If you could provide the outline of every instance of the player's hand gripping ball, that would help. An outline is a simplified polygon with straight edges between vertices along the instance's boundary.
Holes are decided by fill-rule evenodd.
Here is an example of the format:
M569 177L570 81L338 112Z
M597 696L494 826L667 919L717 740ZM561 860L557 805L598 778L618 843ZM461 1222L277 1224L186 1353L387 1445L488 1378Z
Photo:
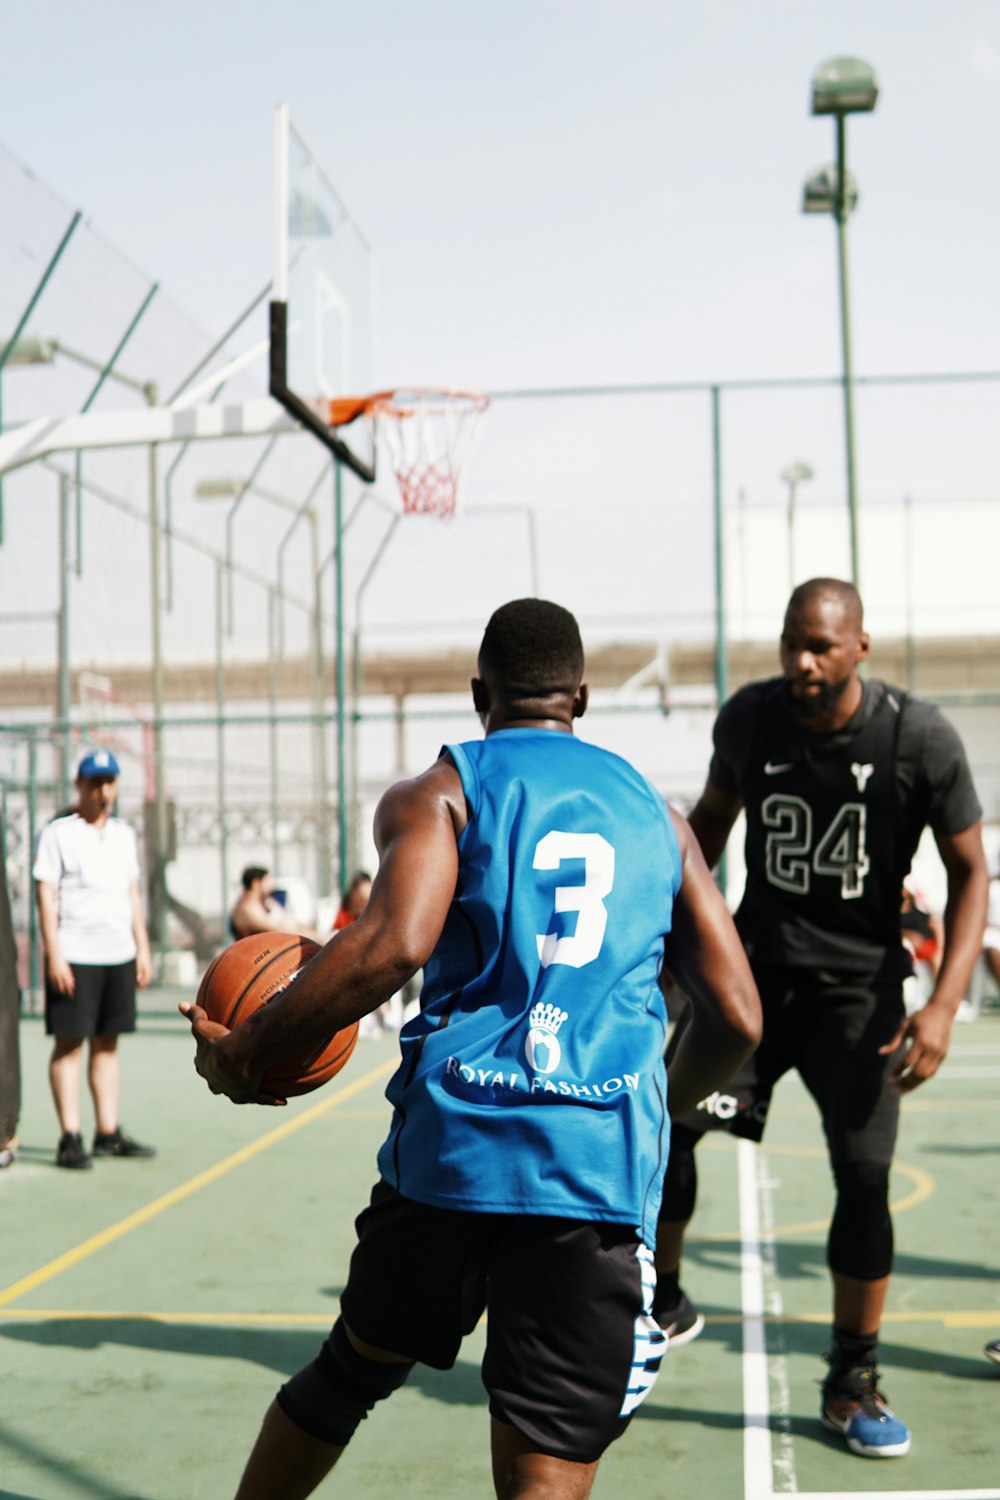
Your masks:
M319 951L318 943L291 933L255 934L236 941L216 957L202 978L196 1002L213 1020L232 1030L287 989L300 969ZM337 1074L347 1062L357 1042L358 1022L353 1022L307 1051L298 1052L263 1073L260 1092L280 1098L310 1093Z

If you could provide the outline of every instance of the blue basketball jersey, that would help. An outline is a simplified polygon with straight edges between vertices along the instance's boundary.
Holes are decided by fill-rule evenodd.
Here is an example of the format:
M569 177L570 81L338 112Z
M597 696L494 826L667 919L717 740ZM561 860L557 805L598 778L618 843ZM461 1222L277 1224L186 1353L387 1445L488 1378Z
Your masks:
M424 1203L473 1211L550 1215L634 1224L645 1243L653 1245L669 1138L663 1053L667 1015L657 980L682 866L677 839L663 800L629 763L564 732L507 728L480 741L446 747L461 775L470 818L460 837L458 887L440 939L425 968L420 1013L401 1032L402 1062L386 1091L395 1111L390 1133L378 1156L380 1171L402 1194Z

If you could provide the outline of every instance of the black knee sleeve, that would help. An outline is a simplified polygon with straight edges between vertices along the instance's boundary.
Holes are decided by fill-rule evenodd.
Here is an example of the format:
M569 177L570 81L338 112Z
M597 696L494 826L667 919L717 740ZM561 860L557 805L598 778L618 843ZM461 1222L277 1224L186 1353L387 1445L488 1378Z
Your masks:
M669 1222L685 1222L693 1216L697 1196L697 1169L693 1149L701 1138L700 1134L683 1125L673 1124L671 1134L670 1151L664 1185L663 1198L660 1219Z
M838 1196L828 1239L828 1263L832 1271L864 1281L880 1280L891 1272L894 1245L893 1227L889 1210L889 1166L873 1163L844 1163L833 1167Z
M286 1416L309 1435L338 1446L346 1446L360 1423L379 1400L389 1395L404 1383L413 1367L413 1363L386 1363L365 1358L354 1349L344 1329L342 1319L338 1319L315 1361L300 1371L279 1389L276 1400Z

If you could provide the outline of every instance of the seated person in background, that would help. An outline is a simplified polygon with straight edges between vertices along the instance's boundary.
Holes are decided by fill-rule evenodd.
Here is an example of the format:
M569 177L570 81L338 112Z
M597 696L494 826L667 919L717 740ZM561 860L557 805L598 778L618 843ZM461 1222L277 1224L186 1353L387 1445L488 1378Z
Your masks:
M340 931L354 923L367 907L371 891L372 878L365 870L359 870L353 876L348 887L343 893L340 908L333 922L333 932Z
M987 969L994 982L1000 987L1000 878L994 877L990 882L988 904L987 926L984 934L983 947L983 954Z
M917 963L928 965L932 979L936 979L941 966L943 946L943 927L939 918L930 911L923 898L908 884L904 884L902 892L901 914L900 919L902 941Z
M316 930L298 923L290 912L273 897L274 884L270 873L265 867L247 866L241 876L242 891L230 915L229 923L231 936L234 941L258 933L293 931L321 944L325 939Z

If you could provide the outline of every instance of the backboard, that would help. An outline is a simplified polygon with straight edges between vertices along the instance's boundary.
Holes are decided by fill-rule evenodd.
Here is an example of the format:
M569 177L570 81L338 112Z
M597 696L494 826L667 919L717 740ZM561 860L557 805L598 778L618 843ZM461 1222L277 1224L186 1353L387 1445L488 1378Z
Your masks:
M322 440L359 478L370 482L376 474L373 423L364 418L334 431L326 421L330 398L367 395L372 389L373 303L373 259L371 247L344 204L316 156L290 118L287 106L278 105L275 118L275 264L271 310L270 394Z

